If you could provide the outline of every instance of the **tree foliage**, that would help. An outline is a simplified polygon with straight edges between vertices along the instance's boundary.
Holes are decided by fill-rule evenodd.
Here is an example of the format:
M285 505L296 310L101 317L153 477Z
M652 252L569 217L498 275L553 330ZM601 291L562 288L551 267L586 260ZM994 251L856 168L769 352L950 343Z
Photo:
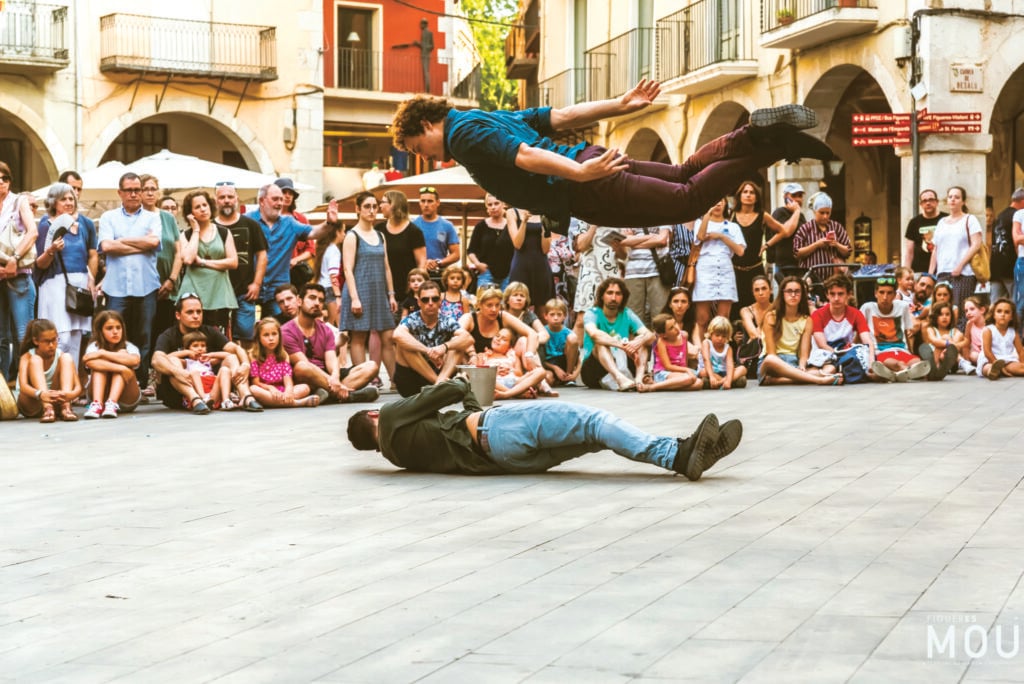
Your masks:
M481 90L480 107L485 110L510 109L517 108L518 81L506 79L504 45L509 28L492 22L515 23L518 13L518 0L462 0L462 7L470 22L477 48L481 57Z

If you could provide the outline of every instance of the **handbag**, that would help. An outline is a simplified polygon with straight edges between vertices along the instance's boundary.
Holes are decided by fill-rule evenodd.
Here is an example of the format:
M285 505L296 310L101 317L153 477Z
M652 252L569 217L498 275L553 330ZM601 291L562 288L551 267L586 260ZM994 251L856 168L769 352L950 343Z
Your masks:
M676 280L676 275L674 261L671 255L671 250L666 250L665 256L659 256L657 249L653 247L649 248L653 261L656 267L660 282L667 288L674 287ZM643 230L647 235L647 229Z
M696 266L699 259L702 243L697 243L692 246L682 280L682 284L687 288L692 291L695 284L696 276Z
M748 369L748 377L756 377L757 368L764 349L763 340L760 338L754 338L745 342L738 347L736 351L736 362Z
M991 276L990 259L989 251L984 242L984 235L982 235L982 241L980 249L971 257L970 264L976 278L982 282L988 282ZM969 229L970 215L965 222L965 230L967 234L968 242L968 246L970 243L970 233Z
M61 253L56 251L56 257L60 266L61 271L65 280L65 309L70 313L82 316L92 316L94 312L95 306L91 291L86 288L81 288L71 284L68 278Z
M0 252L9 257L13 257L16 253L18 245L24 236L24 231L18 231L19 217L16 211L6 224L0 227ZM32 267L36 259L37 254L34 242L17 262L17 269L27 269Z
M863 382L867 380L867 346L862 344L856 344L838 353L836 363L839 370L843 373L845 385L855 384Z

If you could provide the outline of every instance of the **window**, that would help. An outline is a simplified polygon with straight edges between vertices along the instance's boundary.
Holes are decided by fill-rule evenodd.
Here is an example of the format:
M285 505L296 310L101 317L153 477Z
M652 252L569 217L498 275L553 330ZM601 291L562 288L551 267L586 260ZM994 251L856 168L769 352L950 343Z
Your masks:
M342 6L337 7L336 39L337 69L336 75L337 87L365 90L376 90L379 56L374 41L374 11Z
M114 160L129 163L148 155L154 154L168 148L168 128L166 124L152 124L140 123L132 126L119 135L108 149L101 160L101 163Z

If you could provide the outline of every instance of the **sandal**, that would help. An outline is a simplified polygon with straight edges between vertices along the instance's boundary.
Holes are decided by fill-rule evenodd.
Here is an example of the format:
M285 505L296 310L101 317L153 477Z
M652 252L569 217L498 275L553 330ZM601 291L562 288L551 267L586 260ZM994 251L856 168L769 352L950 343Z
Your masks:
M74 422L78 421L78 417L74 412L70 403L66 402L62 402L60 405L60 417L62 421L69 422Z
M247 412L262 412L264 409L251 394L249 394L242 397L241 404L242 408Z
M43 411L39 423L55 423L56 421L55 411L52 404L47 404L43 406Z
M209 407L201 397L197 395L194 398L190 400L189 407L194 415L208 415L211 411Z

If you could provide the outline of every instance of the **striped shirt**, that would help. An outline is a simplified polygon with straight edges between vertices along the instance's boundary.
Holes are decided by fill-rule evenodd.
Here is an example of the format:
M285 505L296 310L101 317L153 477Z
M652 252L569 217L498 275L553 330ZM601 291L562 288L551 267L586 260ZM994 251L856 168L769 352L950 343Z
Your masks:
M816 222L812 220L801 225L794 235L793 241L794 255L800 250L823 238L828 231L835 231L836 242L849 248L851 243L844 227L838 221L830 220L824 229L820 228ZM816 266L845 261L844 257L833 247L827 245L814 251L806 257L799 260L800 268L807 269Z

